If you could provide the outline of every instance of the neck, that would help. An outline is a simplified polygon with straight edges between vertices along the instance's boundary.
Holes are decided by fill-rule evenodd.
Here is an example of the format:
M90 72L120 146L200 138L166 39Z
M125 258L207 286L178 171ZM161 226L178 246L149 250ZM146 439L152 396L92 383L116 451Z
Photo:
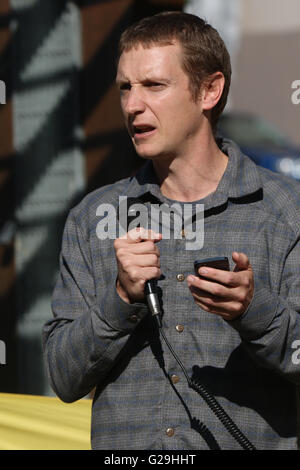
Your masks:
M154 159L153 165L159 181L162 194L170 199L186 202L190 202L202 199L215 191L225 171L228 162L228 158L218 147L212 134L206 141L190 152L182 156L167 160Z

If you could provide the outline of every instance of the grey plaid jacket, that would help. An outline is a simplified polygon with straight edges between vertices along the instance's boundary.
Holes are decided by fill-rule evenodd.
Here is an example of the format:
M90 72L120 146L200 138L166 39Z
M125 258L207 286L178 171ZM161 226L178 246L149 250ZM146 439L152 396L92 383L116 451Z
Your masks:
M220 145L229 158L228 165L215 193L205 198L204 245L200 250L186 250L185 239L163 239L159 244L163 276L158 281L163 309L163 328L169 341L190 374L208 388L245 435L259 449L297 449L297 417L296 390L300 380L299 348L300 330L300 183L256 166L232 141L223 140ZM150 161L135 176L99 189L85 197L81 203L70 212L64 232L60 262L60 273L53 296L53 318L44 325L43 340L46 364L53 389L64 402L72 402L85 396L96 386L93 402L91 438L93 449L146 449L155 450L240 449L238 444L199 395L190 388L178 364L160 339L146 304L138 303L129 305L121 300L115 290L117 269L112 239L99 240L96 232L99 221L99 205L106 203L118 207L120 195L165 202L154 175ZM194 302L184 278L192 272L194 259L225 255L231 260L232 251L246 252L253 267L255 279L255 295L247 311L235 321L227 322L220 317L202 310Z

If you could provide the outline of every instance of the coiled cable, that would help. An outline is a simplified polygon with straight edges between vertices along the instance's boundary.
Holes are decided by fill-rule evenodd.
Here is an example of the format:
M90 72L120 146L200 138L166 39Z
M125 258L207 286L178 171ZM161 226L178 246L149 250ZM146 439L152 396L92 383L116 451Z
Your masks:
M198 381L194 379L190 378L182 362L172 347L165 335L159 315L154 315L157 321L159 332L171 353L180 367L183 372L185 376L189 386L193 389L202 397L209 407L214 413L222 423L228 431L244 450L257 450L254 446L248 439L240 430L234 422L213 395Z

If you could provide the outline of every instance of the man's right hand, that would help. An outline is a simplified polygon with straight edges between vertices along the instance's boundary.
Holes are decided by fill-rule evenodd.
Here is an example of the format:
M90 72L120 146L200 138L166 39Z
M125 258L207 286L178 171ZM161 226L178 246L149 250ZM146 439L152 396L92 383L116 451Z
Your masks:
M144 290L146 281L159 278L161 276L160 263L160 254L156 243L161 240L162 235L154 233L152 230L147 230L143 228L135 228L122 237L119 238L114 241L114 246L118 267L118 277L116 287L118 294L125 302L130 303L139 302L145 298Z

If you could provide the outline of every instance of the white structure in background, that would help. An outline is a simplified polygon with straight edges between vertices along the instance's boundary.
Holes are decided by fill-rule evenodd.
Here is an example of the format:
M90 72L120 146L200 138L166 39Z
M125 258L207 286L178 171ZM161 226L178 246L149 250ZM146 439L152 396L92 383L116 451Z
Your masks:
M185 12L194 14L204 19L214 27L217 29L225 43L230 54L234 80L236 69L236 65L237 55L239 50L240 38L241 10L241 0L187 0L184 9ZM231 105L230 98L226 109Z

